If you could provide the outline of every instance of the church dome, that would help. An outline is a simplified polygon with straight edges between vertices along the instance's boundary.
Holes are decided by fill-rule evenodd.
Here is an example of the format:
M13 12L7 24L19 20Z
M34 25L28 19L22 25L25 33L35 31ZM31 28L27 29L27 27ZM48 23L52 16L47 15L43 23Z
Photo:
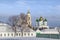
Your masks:
M46 17L44 20L45 21L47 21Z
M37 20L36 18L36 22L39 22L38 18Z
M43 17L40 17L39 21L42 21L43 19Z
M27 14L30 14L30 10L28 10Z
M31 17L30 10L27 11L27 16Z

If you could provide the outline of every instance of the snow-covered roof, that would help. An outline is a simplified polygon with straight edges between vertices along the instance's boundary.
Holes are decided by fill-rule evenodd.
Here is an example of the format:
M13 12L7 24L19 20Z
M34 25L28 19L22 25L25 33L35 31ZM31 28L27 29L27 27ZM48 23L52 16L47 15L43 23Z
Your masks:
M13 31L10 25L9 25L5 23L0 23L0 32L12 32Z
M18 32L22 32L20 31L27 32L33 32L35 31L27 26L22 27L24 26L21 27L17 27L16 30Z
M52 32L50 31L54 32L57 32L59 30L53 29L45 29L41 31L45 32L49 32L47 31Z
M36 33L40 33L40 30L38 29L37 28Z
M54 29L45 29L40 32L42 33L45 34L43 33L48 34L59 34L58 30Z
M2 23L0 23L0 26L6 26L8 24Z

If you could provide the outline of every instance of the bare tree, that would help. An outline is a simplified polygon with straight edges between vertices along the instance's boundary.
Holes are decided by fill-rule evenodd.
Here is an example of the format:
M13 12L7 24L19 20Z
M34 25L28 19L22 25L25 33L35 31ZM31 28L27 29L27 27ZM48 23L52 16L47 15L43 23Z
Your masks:
M21 26L22 24L26 23L25 16L27 16L23 13L20 13L18 23L17 24Z
M25 14L23 13L21 13L20 16L21 19L24 20L25 20Z
M13 26L15 26L16 25L18 20L18 16L13 16L9 17L10 24Z
M18 16L12 16L10 17L9 18L10 23L12 26L12 30L13 28L16 35L16 28L18 20Z
M24 13L20 13L20 15L16 16L9 17L9 21L10 21L14 29L16 35L16 28L17 30L16 25L18 28L18 26L22 29L20 29L23 37L23 32L26 26L29 27L28 26L33 29L30 25L27 26L27 24L26 19L27 21L26 16Z
M26 19L25 21L26 15L23 13L20 14L20 19L21 31L23 37L23 33L25 26L26 28Z

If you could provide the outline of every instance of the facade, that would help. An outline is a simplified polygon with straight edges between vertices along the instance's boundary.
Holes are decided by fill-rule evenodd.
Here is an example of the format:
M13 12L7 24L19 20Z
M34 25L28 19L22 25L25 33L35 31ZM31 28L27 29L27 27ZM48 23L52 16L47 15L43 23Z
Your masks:
M21 24L21 27L17 27L17 26L16 27L12 27L9 25L4 23L0 23L0 37L36 37L36 32L32 29L29 26L31 26L31 15L30 15L30 11L28 10L27 14L26 14L26 21L27 23L23 23L23 25ZM20 21L18 22L23 21L20 19ZM20 25L20 22L19 25ZM29 26L28 26L29 25Z
M26 31L22 33L19 29L19 31L17 30L16 34L13 29L12 30L11 26L8 25L3 23L0 23L0 37L36 37L36 33L34 31L28 32L26 32ZM22 36L22 34L23 34L23 35Z
M26 20L27 24L31 26L31 16L30 11L29 9L26 15L26 19L28 20Z
M57 28L50 29L48 25L47 24L47 19L42 17L38 18L40 19L36 19L36 25L38 29L37 28L36 33L45 34L59 34L58 30L57 29Z
M36 26L37 26L37 30L35 30L31 28L32 25L31 25L32 22L31 22L31 15L30 15L30 11L28 10L27 14L26 14L26 23L23 23L23 25L21 25L21 27L18 27L16 26L16 27L11 27L11 26L5 23L0 23L0 37L36 37L37 35L38 34L38 37L39 35L43 34L45 35L48 34L49 36L50 34L59 34L59 30L58 30L55 28L55 29L49 29L49 26L47 25L47 19L44 19L43 17L40 17L39 19L36 19ZM39 33L39 34L38 33Z
M54 29L43 29L45 30L40 30L42 31L38 30L37 29L36 33L45 34L59 34L58 30Z
M40 19L36 19L36 26L39 28L49 28L49 26L47 24L47 19L45 19L42 17L38 18Z

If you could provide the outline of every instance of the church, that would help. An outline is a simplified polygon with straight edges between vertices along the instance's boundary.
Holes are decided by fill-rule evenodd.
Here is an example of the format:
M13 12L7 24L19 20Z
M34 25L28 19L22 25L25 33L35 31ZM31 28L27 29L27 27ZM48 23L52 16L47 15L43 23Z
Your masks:
M21 23L22 27L18 27L16 26L17 27L12 27L9 25L5 23L0 23L0 37L36 37L36 32L32 29L31 25L32 27L31 22L31 17L29 9L26 15L26 21L25 22L27 23L23 23L23 26ZM20 18L20 20L21 20L21 19ZM18 23L19 23L19 22L18 21Z
M13 27L5 23L0 22L0 37L9 37L10 38L10 37L37 37L37 35L39 36L39 35L42 35L43 34L43 35L49 34L50 35L50 34L59 34L59 31L57 30L57 28L54 28L54 29L50 29L49 26L47 25L47 19L46 18L40 17L40 18L36 19L36 27L38 28L35 31L32 26L31 15L29 10L27 12L26 16L25 17L26 20L21 20L20 18L17 24L22 26L19 27L16 25L16 27ZM23 23L21 24L22 21ZM23 21L24 21L24 22Z

